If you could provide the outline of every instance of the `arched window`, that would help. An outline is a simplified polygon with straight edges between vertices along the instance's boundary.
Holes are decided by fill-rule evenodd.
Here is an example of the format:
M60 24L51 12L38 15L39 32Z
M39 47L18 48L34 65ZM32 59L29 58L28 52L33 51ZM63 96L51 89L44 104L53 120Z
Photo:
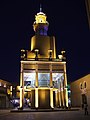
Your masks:
M86 82L84 80L84 88L86 88Z
M80 89L82 89L82 83L80 83Z

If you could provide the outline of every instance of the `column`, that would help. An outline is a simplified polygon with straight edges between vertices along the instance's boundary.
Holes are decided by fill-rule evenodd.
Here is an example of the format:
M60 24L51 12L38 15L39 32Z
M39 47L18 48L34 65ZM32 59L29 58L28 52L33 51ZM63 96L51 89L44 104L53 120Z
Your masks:
M20 108L23 109L24 99L24 85L23 72L23 63L21 63L21 67L20 76Z
M61 99L61 80L59 85L60 85L59 91L58 89L59 97L59 106L61 107L62 106Z
M52 88L53 87L52 76L52 64L50 64L50 87Z
M53 103L53 88L50 88L50 104L51 108L54 108Z
M35 86L37 89L38 85L38 65L36 63L36 77Z
M64 65L64 87L65 85L64 89L65 93L65 97L66 107L68 107L68 94L67 85L67 81L66 68L66 62Z
M38 88L35 88L35 108L38 108Z
M66 106L65 105L64 96L64 92L63 81L61 81L61 93L62 103L62 107Z
M54 108L53 103L53 89L52 86L53 88L52 77L52 64L50 64L50 104L51 108Z
M36 75L35 88L35 107L38 108L38 64L36 64Z

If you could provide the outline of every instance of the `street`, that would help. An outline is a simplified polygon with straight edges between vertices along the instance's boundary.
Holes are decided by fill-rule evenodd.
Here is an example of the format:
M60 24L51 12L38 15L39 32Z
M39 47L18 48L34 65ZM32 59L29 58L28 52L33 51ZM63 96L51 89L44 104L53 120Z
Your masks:
M51 120L49 119L54 120L90 120L90 114L88 115L84 115L84 111L83 110L75 111L59 111L55 112L57 111L49 112L17 112L19 113L15 112L10 112L10 110L4 111L4 110L0 112L0 120Z

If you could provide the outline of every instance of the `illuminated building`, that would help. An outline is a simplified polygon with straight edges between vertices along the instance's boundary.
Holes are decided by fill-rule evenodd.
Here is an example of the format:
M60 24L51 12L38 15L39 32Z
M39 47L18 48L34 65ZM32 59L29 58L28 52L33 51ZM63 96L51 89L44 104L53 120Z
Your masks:
M87 75L75 81L70 84L71 92L71 103L73 107L80 107L84 104L87 103L90 110L90 74ZM77 103L76 101L77 99Z
M12 107L11 102L10 104L10 100L12 97L12 92L11 87L12 89L12 84L4 80L0 79L0 109L3 108L8 108Z
M33 108L52 108L52 109L56 107L68 107L68 103L67 84L66 66L65 55L64 57L65 51L63 51L62 50L61 55L57 56L60 58L56 59L55 37L53 36L48 36L47 33L49 24L46 20L47 16L42 12L42 8L40 8L40 12L35 15L35 21L33 24L33 28L35 32L35 34L31 39L31 50L26 50L22 49L21 52L21 62L20 81L20 108L23 108L25 101L24 101L25 99L29 100L32 109Z

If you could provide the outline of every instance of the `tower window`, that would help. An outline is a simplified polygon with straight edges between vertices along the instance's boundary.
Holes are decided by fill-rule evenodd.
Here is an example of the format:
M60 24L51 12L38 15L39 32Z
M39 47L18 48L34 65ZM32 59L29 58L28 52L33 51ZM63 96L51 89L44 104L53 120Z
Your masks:
M82 89L82 83L80 83L80 89Z
M86 88L86 82L84 82L84 88Z

